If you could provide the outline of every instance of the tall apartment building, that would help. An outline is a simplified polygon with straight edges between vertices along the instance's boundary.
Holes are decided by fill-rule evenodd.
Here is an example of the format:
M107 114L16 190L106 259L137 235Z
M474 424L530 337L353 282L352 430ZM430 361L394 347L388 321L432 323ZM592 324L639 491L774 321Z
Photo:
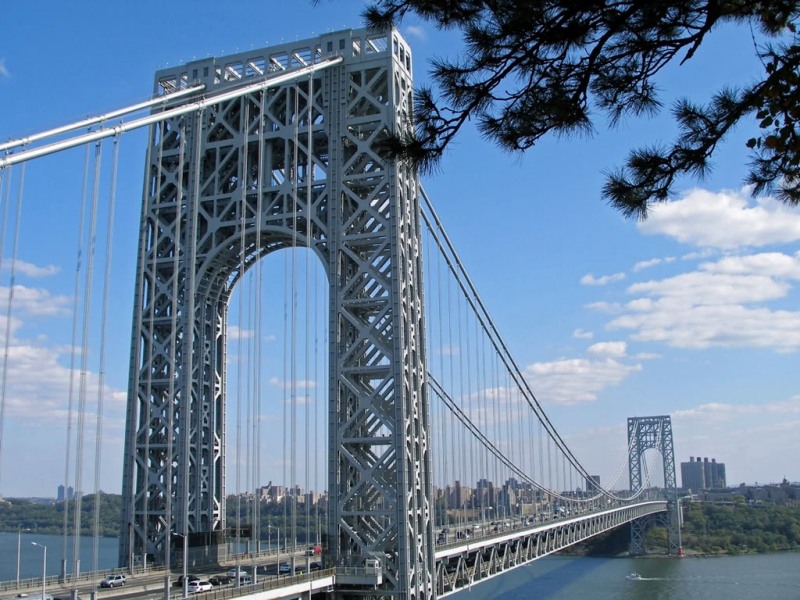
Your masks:
M690 461L681 463L681 475L682 487L694 491L705 489L718 489L727 487L726 478L725 463L716 463L716 459L700 458L690 457Z

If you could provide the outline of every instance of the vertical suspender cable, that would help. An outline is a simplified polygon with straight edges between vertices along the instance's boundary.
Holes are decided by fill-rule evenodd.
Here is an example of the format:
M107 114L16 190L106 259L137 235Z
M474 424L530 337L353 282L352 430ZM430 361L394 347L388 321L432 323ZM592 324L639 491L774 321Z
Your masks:
M462 406L468 396L468 392L465 385L465 371L466 349L463 342L462 309L461 303L462 295L458 293L457 298L457 325L459 356L459 388ZM458 454L461 458L461 474L462 484L466 484L469 480L467 478L468 474L466 465L468 452L466 434L464 427L459 427L460 439L460 446ZM460 490L458 501L462 522L466 520L466 504L462 496L462 492Z
M260 465L260 404L259 381L260 377L259 360L259 335L249 337L252 348L252 371L248 379L251 385L252 427L252 442L253 452L251 458L252 489L253 493L251 529L251 538L254 542L253 555L253 568L255 576L257 569L255 563L257 553L260 546L260 510L259 479ZM245 103L244 117L245 127L243 152L242 201L242 209L246 210L248 206L247 193L250 187L250 172L249 155L251 116L250 108L251 104L249 95L242 98ZM260 330L259 318L261 286L257 276L253 276L255 294L248 294L253 306L252 317L253 328L256 332Z
M67 426L66 434L64 484L63 538L62 557L62 576L66 575L67 552L69 529L69 512L68 508L70 499L69 487L71 467L72 433L74 416L75 374L76 355L74 350L77 346L78 310L79 306L82 254L86 206L88 195L88 183L91 145L87 144L85 148L83 181L79 219L75 276L73 294L71 347L69 373Z
M20 171L17 198L17 204L15 224L15 231L13 239L8 293L7 297L6 318L3 365L2 370L2 389L0 393L0 425L3 425L6 400L8 372L9 344L10 346L12 309L14 296L15 278L21 220L25 174L25 167L24 163ZM0 427L0 457L2 457L2 438L3 431ZM8 193L5 204L8 205ZM0 246L0 254L2 254L2 246ZM10 176L8 184L10 190Z
M305 543L309 543L309 528L311 513L311 501L310 460L308 454L310 447L310 414L312 407L310 402L311 368L311 334L310 330L311 320L310 312L311 308L311 279L312 193L313 161L313 73L309 73L309 78L306 102L307 135L305 176L306 180L306 204L305 208L306 222L305 299L305 382L305 401L304 405L305 427L305 499L304 503L305 511Z
M291 441L290 448L290 481L288 482L292 489L291 531L293 547L295 549L297 538L297 496L295 487L296 479L297 418L297 286L298 282L297 271L297 232L298 192L299 182L298 177L299 153L299 87L296 83L293 87L294 93L293 134L292 191L293 189L292 208L291 288L290 323L290 377L291 393L290 416Z
M451 279L448 275L447 280L447 299L446 303L447 309L447 334L449 349L449 377L450 381L449 390L455 390L455 360L454 355L457 347L454 343L453 336L453 308ZM450 440L450 453L453 458L453 474L452 479L454 487L453 492L455 495L455 482L457 478L458 468L458 458L459 454L456 442L458 431L453 430ZM451 506L457 510L456 498L453 496L453 502L448 503L449 508ZM455 426L455 419L453 419L453 426Z
M113 231L116 197L116 186L119 156L119 138L114 138L113 158L108 207L105 265L101 314L99 356L96 429L94 488L95 503L94 508L93 539L93 557L92 572L98 572L99 545L100 501L100 474L102 450L105 369L106 333L108 318L109 290L110 285Z
M245 418L242 405L242 394L246 379L243 368L243 364L245 360L244 341L245 319L245 300L246 290L244 273L246 268L246 243L245 230L246 224L245 211L245 202L241 203L239 219L239 243L240 247L238 284L239 288L239 302L238 313L239 325L237 333L237 354L236 427L236 463L235 477L236 499L236 564L237 576L235 580L235 585L240 587L240 580L238 576L241 554L242 510L241 504L242 500L241 475L242 463L242 423Z
M3 205L2 221L0 224L0 271L2 268L3 254L5 243L5 237L10 199L12 167L0 168L0 199ZM0 396L0 484L2 481L3 445L4 425L4 419L6 400L4 392ZM7 340L9 334L8 321L5 335ZM2 380L5 381L5 375Z
M93 286L97 215L97 208L99 196L100 171L102 151L102 144L98 142L95 146L94 167L87 254L87 264L84 293L80 372L79 377L78 414L76 438L75 488L74 519L73 559L75 565L74 572L75 576L80 576L80 552L82 489L83 453L86 413L86 402L88 382L88 352L90 332L92 290Z
M289 382L289 293L289 274L290 270L289 265L290 258L288 253L284 253L284 281L283 314L283 396L282 417L283 421L282 436L282 463L283 467L282 474L284 490L282 523L284 535L284 546L288 547L286 541L290 533L286 526L288 522L289 487L288 478L289 467L288 462L289 455L288 448L290 432L288 426L289 402L289 396L291 389ZM288 177L289 166L284 165L284 178Z
M262 405L262 328L263 304L262 300L263 280L263 262L259 259L255 266L256 297L255 308L255 395L257 414L261 415ZM255 247L259 248L261 244L261 233L263 202L263 181L264 171L263 158L264 136L265 122L264 118L265 104L265 90L260 91L259 100L257 170L256 208L255 213ZM255 458L256 484L256 490L260 485L261 463L261 422L258 418L256 433L256 454ZM260 511L261 504L259 500L257 515L258 519L257 524L257 552L260 548L261 532Z
M439 340L439 357L441 376L444 382L445 366L444 356L446 346L444 336L444 329L442 303L443 297L442 284L441 253L437 251L437 273L436 277L437 287L437 313ZM442 469L440 482L443 489L446 489L450 479L448 466L448 439L446 417L447 411L441 410L440 424L442 440L439 446L442 456ZM446 528L447 522L447 499L445 498L441 520L442 526ZM429 242L428 247L432 247Z
M246 367L243 382L245 393L245 412L246 416L245 429L245 448L244 459L245 475L244 488L247 493L245 501L245 514L244 521L250 524L251 534L245 547L245 552L247 553L252 535L253 517L253 503L249 493L252 489L254 456L253 446L254 408L252 391L253 359L253 338L248 338L246 342ZM246 323L248 328L252 327L253 321L254 297L257 293L254 286L254 281L252 275L248 277L249 291L247 295L247 308ZM245 221L246 228L246 215L242 214ZM241 177L239 183L241 187Z

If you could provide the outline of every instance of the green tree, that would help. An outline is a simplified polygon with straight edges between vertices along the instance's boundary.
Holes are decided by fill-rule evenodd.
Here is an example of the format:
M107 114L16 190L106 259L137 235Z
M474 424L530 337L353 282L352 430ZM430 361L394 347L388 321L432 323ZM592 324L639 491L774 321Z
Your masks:
M604 115L612 125L627 117L661 110L654 78L668 63L689 61L716 27L733 22L756 30L767 42L754 48L764 66L763 77L746 87L721 89L702 106L682 99L671 109L680 131L672 144L632 150L624 166L608 173L603 192L605 198L627 216L645 217L652 202L667 200L677 177L685 174L701 176L709 170L712 153L742 119L756 119L761 134L741 142L751 149L752 158L746 179L755 194L771 192L788 204L800 204L800 89L800 48L795 30L800 10L798 0L585 0L378 0L364 11L368 26L384 29L412 13L442 29L461 30L465 46L459 59L438 59L431 64L435 89L416 90L416 127L389 140L385 151L398 158L411 161L424 170L432 167L468 120L474 120L485 137L509 151L526 151L545 135L589 134L595 129L592 110Z

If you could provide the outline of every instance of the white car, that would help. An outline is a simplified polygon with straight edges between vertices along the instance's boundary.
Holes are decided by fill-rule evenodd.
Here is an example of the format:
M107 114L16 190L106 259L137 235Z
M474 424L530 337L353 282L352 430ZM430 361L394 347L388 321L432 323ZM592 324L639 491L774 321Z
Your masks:
M209 591L211 590L213 586L209 581L205 580L189 581L187 591L190 593L195 593Z
M237 578L237 568L235 567L231 569L225 574L230 578L235 579ZM241 578L249 575L249 573L240 567L238 570L238 577Z
M107 577L100 582L100 586L104 588L111 588L125 585L126 581L126 576L122 574L115 574Z

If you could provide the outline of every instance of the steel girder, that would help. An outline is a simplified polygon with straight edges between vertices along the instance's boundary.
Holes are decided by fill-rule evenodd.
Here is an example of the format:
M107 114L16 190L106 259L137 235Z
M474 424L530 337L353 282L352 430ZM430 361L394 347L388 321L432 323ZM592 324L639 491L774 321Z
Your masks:
M389 134L410 128L412 116L411 52L396 31L378 34L363 30L337 32L308 40L220 59L208 59L156 73L156 93L165 93L201 81L207 94L230 89L268 73L303 66L330 54L343 55L343 63L298 81L221 102L194 115L177 117L152 127L147 160L135 299L123 488L124 516L120 552L121 565L144 553L166 561L171 532L187 533L211 560L225 525L225 338L227 303L234 285L248 268L271 251L297 244L311 248L325 265L330 283L329 492L328 552L334 565L361 566L367 557L381 559L384 585L379 594L407 598L433 598L434 561L422 286L422 263L417 173L383 158L375 148Z
M642 463L644 452L649 449L657 449L663 458L664 488L669 506L665 521L668 533L668 554L678 554L681 545L680 536L680 521L672 428L670 416L654 416L650 417L636 417L628 418L629 475L631 492L638 492L642 487ZM633 555L646 553L644 533L647 527L649 516L631 524L631 546L630 551Z
M601 511L575 518L540 526L530 527L475 540L468 543L457 543L436 551L436 597L442 597L536 560L614 528L653 515L663 514L668 507L664 500L645 502Z

